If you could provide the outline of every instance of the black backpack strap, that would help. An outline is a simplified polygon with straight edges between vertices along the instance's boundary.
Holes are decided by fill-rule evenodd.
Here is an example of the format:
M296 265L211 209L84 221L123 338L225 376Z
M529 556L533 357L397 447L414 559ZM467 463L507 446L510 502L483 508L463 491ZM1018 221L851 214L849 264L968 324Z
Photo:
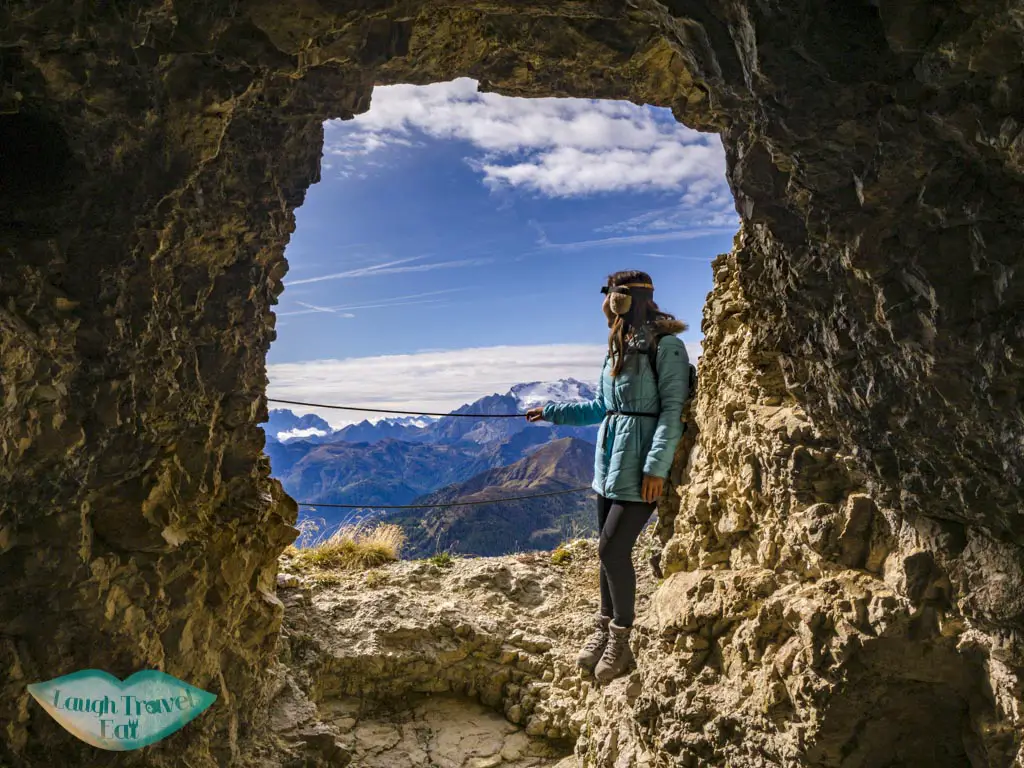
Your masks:
M653 374L656 386L658 386L659 380L657 365L657 358L658 346L661 338L671 334L662 333L657 335L653 338L652 342L648 344L648 348L647 352L650 366Z
M655 381L656 386L658 386L657 354L658 344L663 337L672 334L664 333L654 337L653 343L649 344L647 353L650 365ZM690 362L688 374L689 378L688 399L692 398L696 388L697 382L697 371L694 365Z
M661 338L672 334L665 333L659 334L654 338L653 343L649 344L647 353L650 365L655 381L656 387L658 387L657 354L658 344ZM693 399L697 383L697 368L690 362L688 371L689 385L687 400ZM683 433L687 432L688 426L684 421L683 428Z

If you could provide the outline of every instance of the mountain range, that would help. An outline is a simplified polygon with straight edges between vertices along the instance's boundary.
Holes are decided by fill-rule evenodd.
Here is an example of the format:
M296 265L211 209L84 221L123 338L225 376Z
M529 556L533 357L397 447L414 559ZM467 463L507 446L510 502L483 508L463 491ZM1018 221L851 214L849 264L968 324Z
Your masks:
M288 410L272 410L264 428L272 473L295 500L311 504L367 504L355 510L300 506L300 519L315 519L320 531L330 531L342 524L369 518L396 517L409 532L411 552L422 553L441 541L453 551L476 554L494 554L504 546L510 551L548 540L577 518L576 500L564 495L519 502L510 507L486 505L492 514L521 518L513 531L497 519L491 532L468 533L465 521L482 519L459 508L411 511L399 518L371 506L440 503L468 493L493 498L522 495L523 477L545 488L558 486L560 480L586 486L591 480L597 428L531 424L521 415L530 407L550 401L584 401L595 397L591 386L570 378L554 382L531 382L513 386L507 393L489 395L456 409L451 417L391 417L372 422L367 420L336 429L314 414L299 416ZM418 523L421 517L430 520L429 530ZM576 461L581 452L588 457L581 463ZM429 547L425 531L435 538ZM463 414L483 414L483 419Z
M480 444L510 436L530 427L524 418L474 419L459 415L442 417L416 416L387 417L373 422L366 420L337 429L315 414L297 415L286 409L273 409L268 421L262 425L268 441L321 443L354 442L372 443L390 438L406 441L450 444L462 441ZM514 385L507 393L490 395L455 409L452 414L482 413L491 416L521 416L529 408L549 402L588 401L596 396L592 386L569 377L553 382L533 382ZM585 439L596 437L596 428L559 427L560 436L575 436Z
M268 441L281 442L303 441L313 443L354 442L371 442L391 438L413 441L431 424L438 420L434 417L403 416L386 418L373 422L367 420L335 430L327 421L315 414L298 415L287 409L272 409L268 421L262 425Z
M587 489L578 492L512 501L391 513L384 519L402 525L408 540L406 554L411 557L426 557L439 552L488 556L533 550L549 550L573 536L594 534L594 494ZM417 499L415 504L443 504L451 502L476 502L562 491L589 486L593 476L594 445L577 438L567 437L550 442L511 465L490 469L464 482L451 485Z

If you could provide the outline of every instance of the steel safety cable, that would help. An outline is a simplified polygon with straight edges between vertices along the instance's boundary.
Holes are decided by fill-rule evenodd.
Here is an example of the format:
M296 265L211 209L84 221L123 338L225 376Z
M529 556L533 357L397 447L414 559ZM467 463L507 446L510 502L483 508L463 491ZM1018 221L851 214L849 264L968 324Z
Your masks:
M412 415L448 417L485 418L524 418L526 413L504 414L458 413L423 412L393 409L387 409L311 403L273 398L267 398L268 402L296 405L301 406L367 412Z
M439 503L428 504L394 505L362 504L343 504L296 502L298 506L355 509L417 509L462 506L470 506L499 503L552 496L561 495L591 490L591 486L582 486L576 488L532 494L477 501Z

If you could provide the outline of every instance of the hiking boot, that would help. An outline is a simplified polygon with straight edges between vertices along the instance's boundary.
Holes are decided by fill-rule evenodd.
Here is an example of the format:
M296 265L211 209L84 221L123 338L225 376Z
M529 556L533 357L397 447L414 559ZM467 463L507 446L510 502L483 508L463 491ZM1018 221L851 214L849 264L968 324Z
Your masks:
M577 665L591 672L602 656L608 641L609 634L608 629L610 617L597 615L594 622L594 631L590 636L577 658Z
M613 620L609 625L609 639L595 670L595 676L599 682L606 683L632 669L635 665L635 659L629 645L629 639L632 627L620 627Z

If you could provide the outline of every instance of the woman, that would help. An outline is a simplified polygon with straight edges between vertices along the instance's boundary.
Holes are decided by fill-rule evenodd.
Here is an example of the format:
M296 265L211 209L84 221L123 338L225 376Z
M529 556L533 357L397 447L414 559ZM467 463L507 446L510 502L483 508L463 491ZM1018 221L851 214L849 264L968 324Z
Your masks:
M620 271L608 277L602 308L610 329L607 354L601 374L596 398L591 402L554 404L528 410L526 419L578 426L600 423L593 486L597 496L600 566L601 612L595 619L595 630L579 654L578 663L604 683L631 669L635 662L628 641L634 618L636 579L632 563L632 549L660 497L682 431L681 412L689 390L689 362L684 343L676 336L688 326L658 308L653 299L653 285L650 276L640 271ZM649 355L656 348L656 376L650 365Z

